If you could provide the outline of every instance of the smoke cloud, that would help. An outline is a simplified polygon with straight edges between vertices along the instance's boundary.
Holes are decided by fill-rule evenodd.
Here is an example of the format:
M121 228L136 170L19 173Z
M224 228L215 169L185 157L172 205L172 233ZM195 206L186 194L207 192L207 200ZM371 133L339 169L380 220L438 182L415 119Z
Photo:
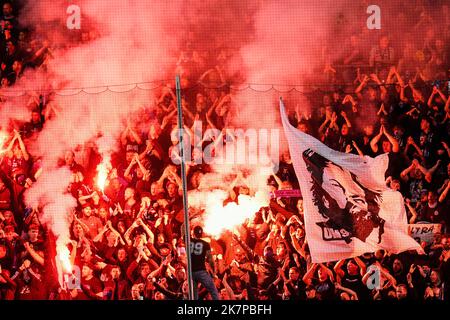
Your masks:
M58 110L57 115L47 121L43 130L29 148L32 155L42 158L43 170L41 178L25 195L27 205L43 207L43 220L49 224L56 235L65 240L69 237L67 214L77 203L66 193L71 177L70 171L57 167L58 160L66 150L71 150L93 140L103 155L108 155L117 148L115 142L124 128L125 119L154 102L156 91L136 89L136 83L160 81L167 84L177 72L192 82L209 68L217 68L229 84L238 89L250 86L253 90L231 90L233 120L231 125L237 128L269 128L281 129L277 102L280 95L284 97L287 106L299 106L300 113L309 114L318 106L310 104L304 93L311 89L307 84L326 81L323 68L326 63L337 61L344 56L343 43L354 31L372 45L381 33L394 33L417 45L422 39L408 39L408 30L417 23L417 6L395 4L391 1L379 1L383 13L394 12L383 17L383 31L369 32L365 26L368 1L355 5L353 1L237 1L165 1L81 0L77 2L82 12L82 31L68 30L66 26L68 1L28 1L22 11L20 24L30 28L38 37L40 46L47 40L51 45L52 57L41 69L28 71L14 86L14 90L58 90L52 101ZM6 127L10 120L24 120L29 118L31 106L22 97L0 106L0 126ZM264 190L268 172L259 167L250 171L249 177L255 190ZM235 168L215 167L215 174L203 178L202 185L224 180ZM402 10L403 24L394 23L392 17ZM434 31L426 17L420 17L429 33ZM195 52L184 65L179 59L188 52ZM404 42L400 41L396 46L397 53L402 51ZM439 13L430 9L426 12L430 18ZM154 83L140 87L154 88ZM298 91L283 92L294 88ZM404 30L397 30L399 24Z

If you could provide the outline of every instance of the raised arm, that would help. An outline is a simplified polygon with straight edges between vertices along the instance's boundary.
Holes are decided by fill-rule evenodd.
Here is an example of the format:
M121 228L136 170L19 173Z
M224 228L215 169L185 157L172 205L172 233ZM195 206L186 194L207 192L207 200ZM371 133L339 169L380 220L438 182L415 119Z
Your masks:
M352 126L352 125L345 111L341 111L341 115L344 119L348 127L351 128Z
M378 143L382 136L384 131L384 126L381 126L380 129L379 134L377 135L371 140L370 145L373 152L378 152Z
M364 155L362 151L354 140L352 140L352 144L353 146L356 150L359 155L359 156L364 157Z
M137 225L138 225L142 226L144 230L148 236L149 241L150 243L154 243L154 238L155 238L153 233L147 225L139 218L136 221Z
M367 83L369 79L370 78L366 75L364 75L364 77L359 86L356 88L355 93L359 95L360 95L362 90L363 90Z
M337 282L335 286L336 288L337 289L343 291L349 294L352 298L352 300L358 300L358 296L356 292L348 288L344 287L338 283Z
M170 121L177 112L177 110L175 107L171 112L164 117L161 124L161 130L164 130L169 123Z
M8 154L11 154L12 150L14 144L17 139L17 136L14 134L13 138L11 140L8 145L6 149L0 151L0 154L7 153L7 156L10 157Z
M405 199L405 204L409 210L411 212L412 216L409 221L409 224L414 224L418 216L416 211L414 207L412 207L410 203L410 199Z
M108 230L108 226L106 225L105 225L93 240L93 242L101 242L103 240L103 236L106 231Z
M130 238L130 236L132 232L137 226L137 224L135 220L133 223L125 233L124 235L125 241L128 246L132 246L132 242Z
M361 276L365 276L364 275L366 272L366 268L367 270L366 266L359 257L354 257L354 260L359 267L360 268L360 272Z
M424 175L425 179L428 183L430 183L432 179L432 171L431 174L429 170L428 170L423 166L416 160L414 161L417 161L416 166L422 173Z
M387 91L384 85L380 80L376 74L374 73L370 75L370 77L371 79L376 82L380 89L381 93L381 99L384 100L386 96L387 92Z
M423 158L423 154L422 150L418 147L416 143L412 137L408 137L404 153L406 156L410 146L414 147L417 152L421 158Z
M42 266L44 265L44 258L37 253L30 245L29 242L25 242L24 244L25 248L30 255L36 262Z
M343 264L344 266L345 260L346 259L341 259L343 260L339 260L335 265L333 269L336 274L337 278L337 282L340 283L341 279L341 278L345 276L345 272L342 269Z
M137 134L135 130L133 130L130 126L129 131L130 135L134 138L137 143L140 144L142 143L142 141L141 137Z
M88 234L90 231L89 227L81 220L75 215L74 216L75 220L79 225L80 223L80 225L85 233L86 234Z
M435 95L437 94L437 90L436 86L433 86L433 89L431 95L430 94L429 98L427 102L427 105L430 107L432 107L432 103Z
M121 144L124 146L126 145L127 141L127 139L129 131L129 125L127 125L126 129L123 131L120 137Z
M319 130L318 130L320 134L323 134L328 125L328 121L329 123L331 120L331 119L327 117L326 118L319 128Z
M330 128L334 128L337 131L339 131L339 128L336 123L337 119L338 118L336 113L334 111L331 118L331 121L329 126Z
M137 153L135 156L136 162L138 165L144 176L147 174L148 174L148 170L144 167L139 158L139 156Z
M446 102L444 110L445 110L447 113L450 107L450 96L449 96Z
M26 161L30 160L29 159L29 155L26 149L25 144L24 144L19 132L15 130L15 134L17 138L17 140L23 156Z
M226 272L223 278L222 283L223 284L225 289L230 297L230 300L235 300L235 294L233 290L230 285L229 285L227 281L228 277L228 275Z
M416 168L416 164L419 162L415 159L414 159L410 166L403 170L400 174L400 178L404 181L408 181L409 179L409 174L412 170Z
M450 182L447 182L447 185L441 194L440 193L439 199L439 203L443 203L447 196L450 189Z
M131 171L134 166L136 163L136 155L134 155L132 160L126 169L124 173L124 176L127 180L129 182L132 180Z
M312 281L312 279L317 269L318 265L319 264L313 263L310 267L308 271L306 273L303 278L303 282L308 286L311 285Z
M111 221L109 219L106 224L112 233L115 234L119 241L122 246L125 246L126 244L121 235L112 225Z
M384 134L392 145L392 150L395 154L396 153L399 151L399 144L397 140L397 139L390 134L383 126L383 132Z
M332 270L331 270L326 266L322 263L320 263L320 265L325 271L328 275L332 282L333 281L334 283L334 275Z

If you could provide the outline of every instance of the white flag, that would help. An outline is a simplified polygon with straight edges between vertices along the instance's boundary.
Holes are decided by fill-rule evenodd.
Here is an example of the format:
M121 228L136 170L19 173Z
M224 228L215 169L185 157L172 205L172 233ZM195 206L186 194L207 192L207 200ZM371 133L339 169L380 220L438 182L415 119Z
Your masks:
M313 262L318 263L350 258L383 249L396 254L411 249L423 254L422 248L408 233L408 226L403 197L399 192L387 188L385 181L385 174L389 161L388 153L373 158L338 152L331 149L313 137L298 130L289 123L282 101L280 99L280 112L294 167L300 186L303 200L306 235Z

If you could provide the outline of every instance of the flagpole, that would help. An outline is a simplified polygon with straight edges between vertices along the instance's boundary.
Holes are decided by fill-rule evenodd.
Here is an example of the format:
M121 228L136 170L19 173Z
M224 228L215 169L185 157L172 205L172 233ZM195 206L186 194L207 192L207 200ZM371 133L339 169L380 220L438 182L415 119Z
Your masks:
M184 221L184 226L185 242L187 263L187 267L189 294L189 300L193 300L194 296L192 270L190 248L190 228L188 208L187 189L187 183L185 163L185 157L183 136L183 121L182 116L181 95L181 91L180 78L178 74L176 77L176 93L177 99L178 117L179 139L180 148L181 166L181 173L182 183L183 199Z

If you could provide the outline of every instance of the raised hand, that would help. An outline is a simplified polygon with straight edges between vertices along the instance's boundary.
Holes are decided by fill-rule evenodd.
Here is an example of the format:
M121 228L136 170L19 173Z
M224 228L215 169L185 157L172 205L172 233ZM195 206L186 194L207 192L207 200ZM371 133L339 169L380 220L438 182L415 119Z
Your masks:
M379 80L378 76L374 73L373 73L371 74L370 75L370 79L375 80L373 81L379 82Z
M432 95L433 93L433 95L438 93L439 90L438 89L436 86L433 86Z
M412 282L412 277L411 273L408 273L406 277L408 284L411 284Z
M407 145L413 145L415 143L413 138L411 136L407 138Z
M334 123L335 123L337 119L337 115L336 112L333 112L331 117L331 121Z
M353 149L351 145L349 144L346 146L345 153L350 153Z
M391 66L389 72L389 73L393 74L391 73L396 73L396 67L395 66Z

